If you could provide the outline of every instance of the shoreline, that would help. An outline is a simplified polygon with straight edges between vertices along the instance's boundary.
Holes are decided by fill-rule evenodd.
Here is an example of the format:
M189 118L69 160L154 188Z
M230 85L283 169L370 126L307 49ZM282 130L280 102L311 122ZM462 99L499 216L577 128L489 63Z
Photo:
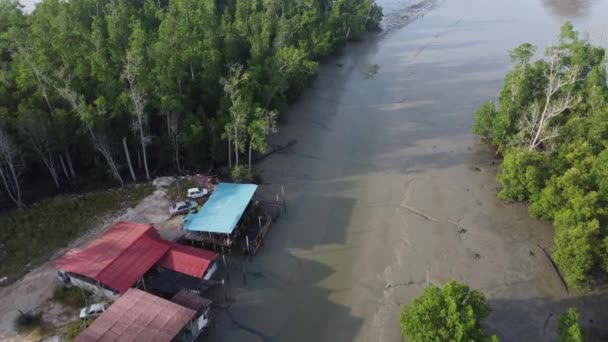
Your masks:
M421 19L367 41L354 43L323 64L313 85L292 105L272 142L278 146L297 139L297 144L264 160L258 166L267 182L263 190L272 195L285 185L288 212L275 223L263 249L255 258L240 260L230 267L230 310L217 313L217 329L208 338L212 341L314 340L319 341L400 341L399 314L401 306L419 295L425 286L427 269L430 283L440 285L453 278L484 292L493 311L484 324L503 341L555 339L557 320L550 320L544 328L548 313L556 315L572 305L580 309L586 328L603 333L598 324L608 318L602 309L607 300L601 293L568 295L538 246L552 246L553 228L547 223L530 218L524 205L503 203L496 197L497 181L493 155L470 134L472 114L482 100L496 95L509 64L506 51L522 39L498 34L515 23L488 9L494 6L478 1L468 7L444 1Z

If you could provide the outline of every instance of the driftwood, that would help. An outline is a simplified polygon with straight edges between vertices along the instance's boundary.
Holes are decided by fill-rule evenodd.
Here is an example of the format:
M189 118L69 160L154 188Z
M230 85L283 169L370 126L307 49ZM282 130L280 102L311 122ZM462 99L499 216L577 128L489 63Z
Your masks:
M258 157L255 161L255 163L257 163L268 157L273 154L287 149L296 144L298 140L290 140L284 145L280 145L276 146L271 150L269 152L265 153Z
M554 270L561 282L567 294L568 293L569 295L569 289L567 284L559 270L559 269L550 255L540 244L536 244L543 252L551 264Z

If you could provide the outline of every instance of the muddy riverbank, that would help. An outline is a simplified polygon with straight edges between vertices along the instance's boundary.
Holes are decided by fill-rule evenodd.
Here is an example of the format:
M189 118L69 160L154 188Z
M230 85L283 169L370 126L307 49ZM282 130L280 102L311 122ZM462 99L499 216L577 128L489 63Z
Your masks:
M481 102L496 97L509 64L506 51L526 41L542 47L555 40L563 20L572 20L579 31L589 30L591 38L602 39L602 13L608 13L608 3L597 1L520 0L500 2L454 0L420 5L407 1L385 0L387 33L349 46L342 55L324 63L312 88L290 109L274 143L282 144L295 139L298 143L287 150L269 157L260 165L266 184L263 191L272 194L283 184L287 192L288 210L273 227L263 251L253 259L231 259L228 309L218 310L216 327L206 339L219 341L400 341L398 320L400 306L420 294L426 283L441 284L450 279L459 279L485 292L494 310L486 325L504 341L556 340L557 316L569 306L578 307L591 340L608 339L608 297L604 288L585 295L567 294L540 247L551 249L554 230L546 223L529 218L525 206L504 203L496 199L496 159L470 133L473 112Z

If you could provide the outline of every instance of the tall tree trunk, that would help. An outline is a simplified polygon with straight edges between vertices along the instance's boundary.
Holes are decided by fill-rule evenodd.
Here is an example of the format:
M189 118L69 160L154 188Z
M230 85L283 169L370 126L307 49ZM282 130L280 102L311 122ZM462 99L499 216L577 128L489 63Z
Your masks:
M12 182L12 186L14 191L15 203L16 203L18 207L22 207L23 205L21 197L21 193L20 186L18 179L18 177L13 164L11 163L7 163L10 171L11 172Z
M249 172L251 172L252 160L252 153L253 137L252 137L249 144L248 159L248 168Z
M1 177L6 190L6 192L10 198L18 207L22 207L22 203L20 198L20 194L17 198L17 195L15 194L14 187L10 185L1 164L0 165L0 179Z
M179 159L179 150L177 145L176 144L174 149L175 153L175 160L177 168L178 173L181 174L181 167Z
M120 183L121 187L124 187L124 182L116 166L116 164L113 158L105 140L100 140L95 134L91 128L89 128L89 133L90 133L93 144L97 151L101 153L109 167L113 177Z
M54 164L55 164L51 156L50 155L48 159L43 157L42 158L43 162L45 165L50 174L57 189L61 188L60 187L59 177L56 168Z
M66 179L68 179L70 178L70 174L69 176L68 171L62 154L59 154L60 163L61 163L63 171L64 171L64 175L66 176Z
M143 123L141 122L141 118L139 118L140 136L140 141L142 150L144 165L145 170L146 178L149 182L150 176L147 161L146 145L144 133L143 128Z
M72 178L76 178L76 175L74 170L73 165L71 158L71 154L69 153L69 149L66 145L65 152L65 154L70 173Z
M232 161L231 140L229 136L228 137L228 146L229 162L229 168L232 168Z
M133 181L136 182L136 178L134 172L131 162L127 144L126 137L123 137L123 145L128 165Z
M239 139L238 130L235 125L235 143L234 141L235 149L235 167L238 167L239 165Z
M139 169L143 168L142 167L141 158L141 154L139 150L137 148L136 150L137 154L138 168Z

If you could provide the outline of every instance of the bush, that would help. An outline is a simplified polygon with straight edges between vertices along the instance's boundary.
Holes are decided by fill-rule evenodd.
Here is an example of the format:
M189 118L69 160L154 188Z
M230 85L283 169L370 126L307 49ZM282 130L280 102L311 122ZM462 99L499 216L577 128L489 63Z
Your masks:
M243 183L253 183L260 184L261 180L260 176L252 170L250 172L246 166L238 165L240 166L233 167L230 171L230 176L234 182Z
M588 287L589 281L589 272L597 263L597 255L601 241L599 223L596 219L589 222L583 222L571 227L558 227L555 237L556 252L554 254L555 261L559 266L560 270L564 273L565 280L575 288L582 289Z
M482 104L478 110L474 114L474 120L473 124L472 129L473 134L480 136L489 141L491 141L492 135L492 130L494 122L496 116L496 112L495 105L493 101L489 101Z
M569 308L567 311L560 316L558 330L559 342L583 342L584 338L579 322L580 316L577 310L573 308Z
M19 314L16 318L14 323L16 330L21 333L26 332L30 332L34 330L42 327L43 325L42 317L40 312L34 311L24 313L19 310Z
M174 183L170 185L167 192L167 196L170 201L177 201L185 198L187 193L187 189L197 187L200 185L190 178L179 178L178 183Z
M408 341L424 342L439 341L498 341L496 336L489 337L481 325L481 320L489 315L490 309L482 292L474 290L463 284L455 281L448 281L443 289L433 286L425 289L421 297L414 300L412 304L403 307L400 320L401 324L402 336Z
M496 179L503 185L503 189L499 192L498 197L502 199L516 201L523 201L528 200L535 195L539 194L543 188L547 172L548 159L544 154L536 152L531 152L519 149L513 149L506 152L504 160L500 171Z
M58 302L65 305L73 308L78 309L82 308L86 306L85 296L85 292L81 289L76 287L68 288L61 286L55 288L53 295L53 299Z
M70 341L74 339L83 331L93 322L93 319L89 319L85 320L82 320L73 322L68 325L66 330L62 337L68 341Z

